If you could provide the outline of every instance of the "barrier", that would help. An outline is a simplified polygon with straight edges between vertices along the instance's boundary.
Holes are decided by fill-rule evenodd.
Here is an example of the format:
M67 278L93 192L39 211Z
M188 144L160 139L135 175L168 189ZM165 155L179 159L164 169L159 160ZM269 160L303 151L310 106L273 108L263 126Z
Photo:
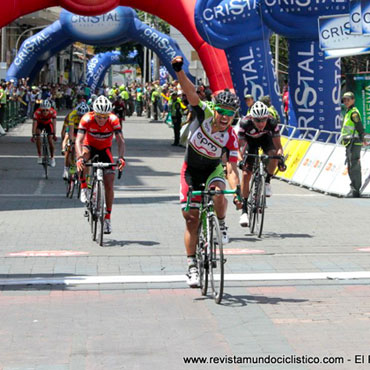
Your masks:
M345 148L341 143L340 133L323 130L315 130L312 140L308 139L314 129L298 129L304 134L299 138L294 137L297 132L285 125L281 125L281 131L282 135L281 139L286 157L287 171L283 173L277 172L276 177L288 182L297 184L308 188L314 190L336 195L343 196L347 195L350 190L350 181L347 166L345 162ZM370 147L362 149L361 156L362 182L361 195L370 197ZM333 138L336 138L336 143L332 143ZM289 137L283 134L289 132ZM325 137L324 141L321 137Z
M26 110L22 108L21 104L19 101L15 101L9 100L11 101L7 101L4 117L4 122L3 124L5 131L9 131L9 129L14 127L18 124L25 121L26 119Z

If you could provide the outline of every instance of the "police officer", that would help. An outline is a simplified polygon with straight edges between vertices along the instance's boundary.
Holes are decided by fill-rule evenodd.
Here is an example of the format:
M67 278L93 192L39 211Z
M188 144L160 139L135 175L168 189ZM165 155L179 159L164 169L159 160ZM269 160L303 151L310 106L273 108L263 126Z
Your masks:
M277 122L277 124L280 124L280 117L277 110L276 109L271 103L271 99L269 95L265 95L267 96L262 96L259 100L267 106L270 114Z
M364 139L364 128L361 119L360 111L355 106L355 97L353 92L346 92L342 98L343 102L347 109L344 118L341 134L342 142L346 149L346 162L348 167L348 171L351 182L350 186L351 190L346 197L356 198L360 197L360 190L362 181L361 178L361 169L360 158L362 145L367 145Z
M249 113L251 108L255 102L253 95L250 94L246 94L244 98L245 100L245 102L247 106L247 116Z

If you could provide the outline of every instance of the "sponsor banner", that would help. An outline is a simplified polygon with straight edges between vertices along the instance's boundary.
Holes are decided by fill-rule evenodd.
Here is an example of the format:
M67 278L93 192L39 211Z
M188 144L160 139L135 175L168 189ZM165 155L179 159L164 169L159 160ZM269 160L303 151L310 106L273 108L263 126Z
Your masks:
M362 30L364 34L369 34L370 36L370 1L368 0L361 0L361 4L362 20Z
M350 30L352 34L362 34L362 22L361 15L362 17L361 8L361 0L350 0L349 7L349 11L350 15L349 19L350 23Z
M331 49L346 49L370 47L370 35L365 35L355 34L351 33L350 26L349 15L335 15L333 16L319 17L318 21L319 27L319 33L320 47L322 50Z
M360 111L363 125L366 133L370 133L370 73L368 74L358 74L354 76L354 87L353 91L355 95L356 106Z
M310 128L323 129L331 131L339 131L341 128L342 117L341 116L341 66L340 59L328 60L324 59L324 52L320 50L319 43L315 41L293 40L289 40L290 51L289 56L289 71L290 101L289 122L292 126L294 124L299 128Z
M327 192L338 173L344 170L343 168L345 160L345 150L344 146L336 146L332 152L327 162L322 170L320 174L312 186L313 189L321 190L322 191ZM348 188L349 186L349 177L348 179Z
M288 169L284 172L277 171L277 175L285 179L292 179L292 178L300 163L302 159L305 155L311 143L310 141L296 139L292 139L287 146L286 150L284 152L286 159L285 163Z

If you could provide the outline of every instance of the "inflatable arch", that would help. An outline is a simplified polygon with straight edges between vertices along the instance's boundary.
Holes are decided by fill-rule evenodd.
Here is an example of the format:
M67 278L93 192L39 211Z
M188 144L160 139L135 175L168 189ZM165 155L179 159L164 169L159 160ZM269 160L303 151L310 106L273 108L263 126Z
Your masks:
M55 22L45 29L25 40L22 45L7 73L7 80L13 79L16 80L22 77L30 76L34 77L48 58L74 41L79 41L86 44L101 45L111 45L120 44L131 40L136 41L155 51L165 66L171 71L174 77L176 77L171 67L171 61L174 56L179 55L183 55L177 43L166 35L142 23L137 17L136 13L133 9L125 7L119 7L103 15L90 18L78 16L65 10L61 13L60 20ZM184 56L184 70L192 80L193 79L188 70L189 63Z
M178 29L191 44L197 52L203 65L210 83L211 89L214 91L232 87L232 83L229 70L228 65L224 51L212 47L200 37L196 29L194 21L195 0L86 0L2 0L3 10L0 15L0 27L4 26L20 16L45 8L53 6L60 6L74 13L89 16L93 16L106 13L120 5L134 7L158 16Z
M86 82L93 92L96 88L100 87L104 79L105 74L111 65L130 64L138 64L136 57L129 57L124 58L120 51L111 51L107 52L98 54L88 62L87 66L86 77Z
M246 114L247 108L244 99L245 94L252 94L256 100L265 95L270 95L272 103L275 107L282 107L278 84L276 80L269 40L271 32L263 23L258 11L260 6L257 0L238 2L231 0L197 0L195 11L195 23L200 35L213 46L224 49L227 57L235 90L241 99L242 105L242 112Z
M289 2L273 0L261 0L261 14L266 24L275 32L289 38L289 90L290 96L289 123L298 127L309 127L337 131L341 128L341 70L340 59L325 60L324 52L320 50L318 40L318 17L324 15L330 15L348 13L349 0L316 1L312 0Z

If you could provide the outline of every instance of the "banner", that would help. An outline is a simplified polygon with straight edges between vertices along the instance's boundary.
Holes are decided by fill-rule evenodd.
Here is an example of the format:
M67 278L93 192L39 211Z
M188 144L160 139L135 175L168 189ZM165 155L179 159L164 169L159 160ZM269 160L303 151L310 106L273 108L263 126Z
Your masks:
M341 113L341 70L340 59L332 60L325 60L324 54L319 48L319 43L315 41L289 40L289 73L290 103L289 122L292 126L295 122L298 128L312 128L323 129L331 131L340 131L342 120ZM293 120L292 111L295 115L296 121Z
M361 15L362 17L361 8L361 0L350 0L349 6L350 20L350 30L352 34L362 34L362 24Z
M355 105L359 110L361 114L362 121L366 133L370 133L370 73L368 74L358 74L354 76L354 87L353 91L355 95Z
M370 47L362 47L358 48L340 49L332 49L324 50L325 59L329 59L345 57L349 56L360 55L369 54L370 52Z
M361 2L362 22L362 30L364 34L369 34L370 36L370 1L368 0L362 0Z
M331 49L344 49L361 48L370 47L370 35L366 35L352 34L350 28L349 15L335 15L333 16L329 16L319 17L318 21L319 25L319 35L320 47L322 50Z

